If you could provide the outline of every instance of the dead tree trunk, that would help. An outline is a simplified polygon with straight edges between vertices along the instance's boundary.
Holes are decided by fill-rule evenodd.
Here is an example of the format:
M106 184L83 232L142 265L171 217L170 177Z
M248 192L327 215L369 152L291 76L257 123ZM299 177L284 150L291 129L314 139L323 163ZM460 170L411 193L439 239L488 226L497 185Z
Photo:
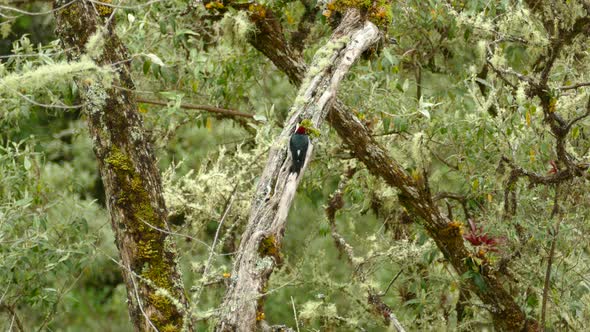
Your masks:
M176 263L175 245L167 233L167 212L162 194L161 179L150 141L143 128L143 124L132 93L134 86L130 76L129 56L126 49L114 32L113 8L82 1L70 2L63 0L55 0L54 5L57 22L57 33L71 60L77 60L84 56L89 56L99 65L112 70L108 77L90 75L76 79L78 86L107 198L107 204L118 249L120 254L122 270L127 289L128 307L131 319L136 331L178 331L190 328L187 302Z
M340 24L327 43L317 52L292 108L290 117L271 149L265 169L259 181L253 202L248 225L242 237L232 274L232 282L221 306L223 310L220 321L217 327L218 331L253 331L257 322L263 319L263 298L268 280L275 267L281 264L280 248L290 206L294 197L299 179L296 174L289 171L291 161L288 151L288 142L298 123L304 119L310 119L316 129L322 124L334 99L340 82L360 54L379 39L379 31L374 24L364 20L357 9L349 9ZM307 160L309 160L313 149L309 146Z

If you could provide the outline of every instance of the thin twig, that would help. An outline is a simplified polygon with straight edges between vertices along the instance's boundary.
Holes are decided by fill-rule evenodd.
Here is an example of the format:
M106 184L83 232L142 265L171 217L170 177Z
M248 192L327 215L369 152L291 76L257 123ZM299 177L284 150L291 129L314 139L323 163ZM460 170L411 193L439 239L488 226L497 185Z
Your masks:
M559 87L558 89L564 91L569 90L576 89L580 87L590 86L590 82L582 82L584 83L579 83L571 85Z
M8 284L9 285L7 285L5 290L2 296L1 298L0 296L0 302L1 304L3 300L6 295L7 294L9 289L11 285L12 280L10 278Z
M555 227L553 234L550 250L548 257L548 262L545 277L544 285L542 302L541 319L540 326L544 329L546 318L547 301L549 296L549 292L551 275L552 264L554 256L556 243L560 225L561 223L561 219L558 219L557 225Z
M151 320L145 312L143 308L135 280L135 274L131 269L130 267L126 267L129 272L130 270L130 277L132 284L134 288L134 292L136 296L136 300L138 301L138 306L143 315L149 323L152 328L157 332L159 332L159 331L154 325Z
M556 244L562 218L558 217L556 225L552 233L552 238L550 250L548 256L548 260L544 283L542 302L541 318L540 323L541 328L544 329L545 327L546 315L547 303L549 295L550 282L552 265L555 252ZM559 214L559 200L560 187L558 184L555 188L555 192L554 205L551 215L552 218Z
M227 116L243 117L252 119L257 122L254 118L254 114L244 113L236 110L228 109L221 108L207 105L202 105L181 103L180 107L184 109L189 109L206 111L208 112L221 114ZM168 102L149 99L138 97L137 96L136 101L141 103L164 106L168 106L169 104Z
M51 322L58 309L58 305L64 296L64 295L68 293L75 287L77 283L83 275L83 270L82 270L73 282L69 282L69 284L67 288L59 294L56 300L53 305L52 310L52 311L47 314L44 320L37 330L37 332L40 332L44 330L45 326Z
M12 317L13 321L16 322L16 325L21 332L25 332L25 330L22 324L22 322L18 316L16 311L13 306L12 306L5 304L0 304L0 308L4 308Z
M194 306L197 306L199 302L205 281L207 277L208 271L210 267L212 258L215 252L215 249L219 235L222 225L228 214L233 203L238 186L238 184L236 184L233 191L226 204L223 214L216 231L213 242L210 248L210 252L206 263L203 272L203 278L202 276L203 283L199 287L197 291L195 301Z
M136 5L130 5L124 6L126 5L115 4L107 2L95 0L87 0L90 2L98 5L119 9L138 9L142 7L144 7L160 2L164 2L167 0L152 0L145 3L140 4Z
M583 119L589 116L590 116L590 99L589 97L587 104L585 113L573 119L568 123L566 127L566 131L570 132L569 131L574 124Z
M13 93L14 93L28 102L34 105L45 108L71 109L76 109L80 108L84 106L83 104L73 105L68 105L48 104L40 103L20 92L15 89L12 89L8 87L2 82L0 82L0 84L4 87L8 89L11 89Z
M142 218L140 218L141 221L148 226L153 229L169 235L174 235L179 236L193 240L207 247L207 248L211 249L211 247L205 242L197 238L184 234L174 232L162 229L155 226L149 223Z
M154 284L150 279L145 278L131 270L130 267L123 264L118 260L111 256L103 250L98 247L94 247L99 251L123 270L127 271L131 277L131 282L134 287L138 302L138 305L143 313L143 309L139 297L137 286L134 280L134 276L147 285L157 290L159 287ZM182 306L182 308L177 307L177 309L182 310L186 317L190 317L191 315L189 308ZM161 295L165 296L171 301L176 301L178 300L167 292L163 292ZM148 321L152 326L155 330L159 332L155 326L151 322L148 317Z
M293 311L294 317L295 319L297 332L300 332L299 324L298 322L297 313L293 297L291 295L291 300Z
M447 161L436 153L431 149L429 149L429 150L434 157L442 163L448 167L454 170L459 171L459 167L457 164L453 164Z
M382 293L378 295L381 296L385 296L389 290L390 288L397 279L401 274L403 271L403 267L390 282L387 287L385 291Z
M13 11L20 14L32 16L37 16L50 14L54 12L58 11L70 5L79 0L72 0L67 3L63 5L53 9L47 11L41 12L31 12L8 6L0 5L0 9L8 10L9 11Z
M506 69L496 68L489 59L486 59L486 62L492 69L500 78L514 89L517 89L517 86L508 80L504 75L510 75L515 76L520 80L526 82L527 82L532 86L537 86L537 84L534 79L525 75L519 73L512 70Z

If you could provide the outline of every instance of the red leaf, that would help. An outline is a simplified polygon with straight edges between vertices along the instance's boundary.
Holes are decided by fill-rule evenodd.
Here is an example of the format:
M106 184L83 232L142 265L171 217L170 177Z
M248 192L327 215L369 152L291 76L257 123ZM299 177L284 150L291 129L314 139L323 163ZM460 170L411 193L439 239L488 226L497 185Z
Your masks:
M470 232L464 235L464 239L471 243L474 246L484 246L487 250L492 251L497 251L497 248L495 248L501 239L502 238L496 238L492 237L483 231L483 229L475 224L475 222L469 218Z
M551 168L548 172L548 174L555 174L559 171L558 170L557 166L554 160L550 160L549 162L551 166Z

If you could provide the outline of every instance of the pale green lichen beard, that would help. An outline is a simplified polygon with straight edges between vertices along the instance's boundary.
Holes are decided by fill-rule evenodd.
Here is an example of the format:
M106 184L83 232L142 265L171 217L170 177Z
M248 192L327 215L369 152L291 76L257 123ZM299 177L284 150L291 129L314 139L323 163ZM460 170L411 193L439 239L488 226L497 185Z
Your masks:
M87 75L95 79L98 76L110 77L110 71L104 69L98 66L88 57L82 57L79 61L71 62L62 62L40 66L35 69L22 74L9 74L0 80L0 85L6 88L3 92L8 93L14 93L17 91L23 94L35 93L44 88L53 86L58 83L70 81L76 76ZM112 80L108 79L105 81L109 82Z

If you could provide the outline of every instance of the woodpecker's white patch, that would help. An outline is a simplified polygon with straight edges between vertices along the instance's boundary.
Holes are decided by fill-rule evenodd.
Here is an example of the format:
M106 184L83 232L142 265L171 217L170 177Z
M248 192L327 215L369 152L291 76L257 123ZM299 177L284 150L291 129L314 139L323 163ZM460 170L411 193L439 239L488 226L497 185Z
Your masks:
M301 150L297 150L296 153L297 151L297 156L300 156L301 152Z

